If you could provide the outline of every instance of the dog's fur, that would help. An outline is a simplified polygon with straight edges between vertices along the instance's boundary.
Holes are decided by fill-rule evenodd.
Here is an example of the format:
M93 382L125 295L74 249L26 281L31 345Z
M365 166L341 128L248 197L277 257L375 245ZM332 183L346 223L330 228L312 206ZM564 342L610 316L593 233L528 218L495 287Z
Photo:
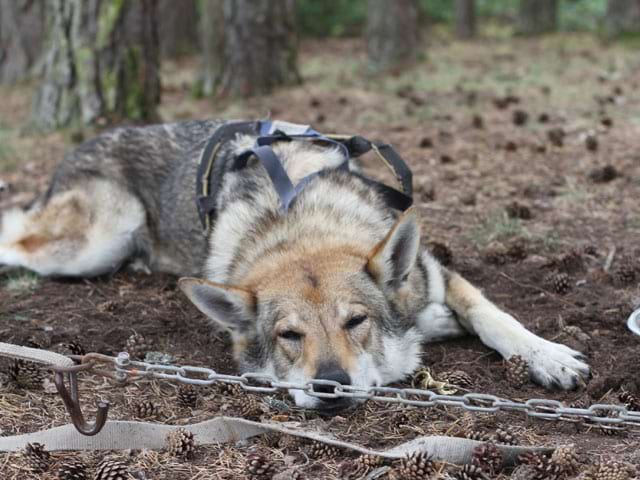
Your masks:
M423 342L472 333L506 358L520 354L528 363L534 379L546 387L574 388L590 374L579 352L536 336L486 298L465 279L441 266L420 244L418 220L414 208L398 215L357 173L327 170L308 184L285 216L278 211L278 198L263 168L255 162L242 171L224 171L215 221L208 236L203 235L194 203L197 163L205 143L222 122L204 121L115 130L88 141L66 157L57 169L48 191L27 208L3 213L0 229L0 264L23 266L46 276L90 276L112 272L129 260L141 262L151 270L206 278L183 278L179 285L200 310L231 333L235 356L243 370L264 372L285 381L304 382L314 377L361 385L380 385L401 379L417 369ZM273 146L294 184L310 173L337 165L342 160L338 151L304 142L281 143ZM224 147L222 156L233 156L253 144L253 138L242 136ZM291 391L298 405L314 408L327 404L298 390Z

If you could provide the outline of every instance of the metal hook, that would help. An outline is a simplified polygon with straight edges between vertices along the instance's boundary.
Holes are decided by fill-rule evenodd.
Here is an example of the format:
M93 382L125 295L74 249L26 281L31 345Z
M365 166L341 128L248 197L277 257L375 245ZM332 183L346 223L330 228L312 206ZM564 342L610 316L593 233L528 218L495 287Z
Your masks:
M109 407L109 402L105 401L100 401L96 402L97 408L96 418L94 423L87 423L82 412L78 398L78 392L77 371L86 370L92 367L92 362L71 367L61 368L55 369L55 376L54 380L57 390L61 397L76 429L80 433L87 436L95 435L101 431L105 424L107 419ZM65 384L65 377L69 380L70 392L67 388Z

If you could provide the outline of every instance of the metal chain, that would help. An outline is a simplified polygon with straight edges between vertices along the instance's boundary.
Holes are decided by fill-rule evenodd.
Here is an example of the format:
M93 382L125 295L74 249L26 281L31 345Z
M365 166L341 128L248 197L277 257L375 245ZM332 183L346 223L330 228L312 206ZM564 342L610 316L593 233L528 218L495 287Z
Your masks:
M280 381L269 375L251 372L240 375L220 374L210 368L200 367L157 364L132 360L127 352L122 352L117 358L101 355L93 360L113 362L115 369L115 378L120 381L124 381L128 378L149 377L175 381L194 385L209 386L217 383L237 384L245 391L255 393L274 393L278 391L300 390L309 396L325 399L346 398L407 405L427 408L437 406L448 406L460 408L470 412L493 413L504 411L522 411L529 417L546 420L558 420L576 423L585 420L602 428L612 430L640 429L640 412L630 411L623 405L605 404L594 404L587 408L571 408L556 400L532 398L524 402L511 401L491 394L475 393L468 393L461 395L444 395L428 390L413 388L371 387L345 385L329 380L313 379L303 384ZM315 391L313 386L334 386L334 393Z

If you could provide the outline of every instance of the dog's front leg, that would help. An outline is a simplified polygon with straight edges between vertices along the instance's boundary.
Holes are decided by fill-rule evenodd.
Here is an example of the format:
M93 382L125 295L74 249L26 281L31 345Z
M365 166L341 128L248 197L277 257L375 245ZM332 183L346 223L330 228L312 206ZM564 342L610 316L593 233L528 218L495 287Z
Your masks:
M583 384L589 375L589 369L582 354L563 345L546 340L529 331L513 317L500 309L482 295L479 290L457 273L447 271L444 276L446 285L446 303L457 315L459 320L466 329L480 338L484 344L496 350L505 358L520 354L527 362L533 379L547 388L571 389Z

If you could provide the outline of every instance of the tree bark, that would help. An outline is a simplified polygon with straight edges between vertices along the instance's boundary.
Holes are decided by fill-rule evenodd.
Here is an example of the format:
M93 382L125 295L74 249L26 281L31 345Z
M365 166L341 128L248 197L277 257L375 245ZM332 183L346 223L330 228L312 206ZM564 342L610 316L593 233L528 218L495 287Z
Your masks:
M0 0L0 83L13 83L29 76L37 65L42 52L45 23L45 5L44 0Z
M640 0L608 0L607 9L605 20L605 30L608 37L615 37L627 33L640 33Z
M199 27L200 39L202 55L201 91L204 96L211 96L215 94L216 82L219 75L222 70L222 66L224 42L224 5L223 0L203 0L201 3L201 11Z
M557 29L557 18L558 4L557 0L520 0L517 30L519 34L526 35L536 35L556 31Z
M276 87L300 83L300 77L297 66L297 36L295 26L295 0L206 0L203 9L203 47L205 54L203 89L205 93L212 92L218 96L250 96L269 93ZM222 25L222 37L215 32Z
M366 36L367 40L367 49L371 71L379 72L405 66L412 63L416 60L419 42L418 27L418 6L416 0L369 0L368 4Z
M43 129L127 120L141 122L157 120L156 108L160 98L159 55L156 16L156 0L49 0L49 16L48 50L45 63L44 81L35 99L32 117L33 126Z
M475 0L456 0L455 9L455 32L457 37L463 39L468 39L474 37L476 32L476 23Z
M197 0L158 0L158 27L160 43L160 50L162 58L172 58L191 53L197 51L199 42L197 26L199 17Z

